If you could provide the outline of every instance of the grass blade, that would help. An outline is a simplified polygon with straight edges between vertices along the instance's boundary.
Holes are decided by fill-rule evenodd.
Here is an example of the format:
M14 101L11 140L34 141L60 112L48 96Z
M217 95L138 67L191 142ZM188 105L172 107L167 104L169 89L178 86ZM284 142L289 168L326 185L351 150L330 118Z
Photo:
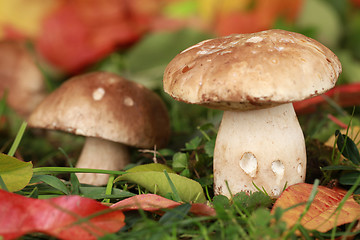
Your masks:
M23 122L21 125L19 130L11 147L8 153L9 156L14 156L15 153L17 149L22 138L26 128L27 124L26 122Z
M67 173L97 173L108 174L121 175L127 173L124 171L118 171L106 170L98 169L84 168L80 168L60 167L39 167L37 168L33 168L34 175L35 174L48 174Z
M7 187L0 174L0 185L1 189L6 190L4 191L8 191Z
M191 204L187 203L186 203L168 211L160 218L159 223L166 225L170 224L174 224L178 221L184 219L186 215L187 215L191 208Z
M174 199L176 202L180 202L182 201L174 184L171 180L166 170L164 170L164 173L167 179L172 190Z
M43 182L51 186L67 195L71 194L70 193L68 188L67 187L61 180L54 176L48 175L34 175L31 181L34 182Z
M1 117L4 113L7 105L6 103L7 95L7 90L5 90L3 94L3 96L0 101L0 115Z
M106 195L111 195L112 193L113 185L115 177L114 175L110 175L108 181L105 192ZM105 199L101 202L106 203L110 203L110 199L108 198Z

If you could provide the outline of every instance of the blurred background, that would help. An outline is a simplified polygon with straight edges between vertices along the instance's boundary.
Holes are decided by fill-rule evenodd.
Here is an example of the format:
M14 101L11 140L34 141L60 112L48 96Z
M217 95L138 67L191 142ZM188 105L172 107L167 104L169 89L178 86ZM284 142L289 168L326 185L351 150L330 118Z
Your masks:
M351 118L354 125L359 125L359 110L352 107L360 105L360 0L175 0L7 0L0 0L0 39L2 45L16 44L33 63L40 74L32 74L37 80L32 79L26 70L26 83L19 89L12 81L0 82L0 93L4 94L7 88L7 107L1 121L1 145L5 150L18 130L19 122L23 121L41 99L56 88L69 77L89 71L101 70L114 72L123 76L130 80L138 82L155 91L162 96L168 107L172 123L173 135L170 148L175 149L181 148L187 140L198 134L197 127L210 122L217 128L221 118L221 112L177 102L169 98L162 90L162 77L165 67L174 56L184 49L205 39L237 33L250 33L275 28L298 32L318 40L333 51L342 60L343 72L338 81L336 90L327 97L305 103L296 108L306 136L324 143L339 126L339 122L348 124ZM67 151L80 149L83 139L75 140L72 136L52 137L43 140L34 133L27 133L30 140L25 136L21 154L28 156L27 160L35 160L32 152L36 151L45 160L54 159L54 145L65 147L69 137L75 143L68 147ZM10 65L5 53L7 47L0 47L0 74L10 79L14 73L25 72L23 64L18 64L19 52ZM16 103L26 92L26 86L32 88L29 98L38 98L23 110L25 100Z

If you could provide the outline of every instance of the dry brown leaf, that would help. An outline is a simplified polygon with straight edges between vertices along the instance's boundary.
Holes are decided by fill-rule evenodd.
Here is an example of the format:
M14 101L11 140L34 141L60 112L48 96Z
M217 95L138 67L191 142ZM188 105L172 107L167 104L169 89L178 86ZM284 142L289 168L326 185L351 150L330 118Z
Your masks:
M301 221L301 224L306 228L310 230L317 230L321 232L326 232L334 227L355 221L360 219L360 205L350 196L345 202L341 209L337 210L337 208L346 194L346 191L339 189L330 189L320 185L317 190L318 191L312 203L308 212L304 216ZM304 183L300 183L291 186L286 189L275 203L272 211L279 207L286 209L300 203L306 203L309 197L313 187L313 185ZM305 208L305 204L286 211L282 217L283 220L291 227L295 224Z

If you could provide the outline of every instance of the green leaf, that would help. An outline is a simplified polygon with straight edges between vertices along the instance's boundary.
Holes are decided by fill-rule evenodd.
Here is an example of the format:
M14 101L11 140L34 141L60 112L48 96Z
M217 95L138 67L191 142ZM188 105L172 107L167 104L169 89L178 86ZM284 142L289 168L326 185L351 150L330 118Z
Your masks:
M185 149L188 150L195 150L200 146L202 139L198 136L192 139L187 143L185 143Z
M7 105L6 103L7 95L8 95L7 92L8 92L5 88L5 92L4 90L3 95L0 101L0 115L1 117L4 113Z
M354 57L354 62L358 62L356 63L359 64L360 52L360 47L358 43L360 42L360 14L356 13L358 14L352 14L351 17L349 15L345 16L348 18L348 23L347 21L348 26L346 30L347 35L349 36L346 38L347 44L346 43L347 48L355 58Z
M213 197L213 204L215 207L226 208L230 207L230 202L229 200L226 196L222 195L217 195Z
M13 192L18 191L24 188L29 182L33 174L32 166L33 168L33 166L31 162L24 162L12 157L5 154L0 153L0 175L8 190L8 191Z
M214 138L212 139L209 140L211 141L206 142L204 146L205 153L210 157L213 157L215 145L216 139Z
M174 1L176 2L166 4L163 11L165 15L166 15L171 18L189 18L194 15L197 14L198 4L197 6L197 1L190 0L186 0L184 1Z
M136 195L135 194L125 191L122 190L117 188L113 188L112 191L111 195L109 195L105 194L106 188L107 187L96 187L92 186L90 187L80 187L80 190L82 194L82 196L89 198L96 199L106 199L104 198L113 199L121 199L129 197Z
M166 225L173 224L174 224L180 220L184 219L190 210L191 208L191 204L187 203L185 204L183 204L173 209L169 210L159 219L159 223Z
M80 195L80 183L75 173L70 173L70 177L71 189L71 194L74 195Z
M31 180L31 182L43 182L64 193L65 194L69 195L70 193L69 189L67 187L64 182L63 182L58 178L54 176L48 175L34 175Z
M168 180L163 172L153 171L141 171L139 172L129 172L123 175L118 177L115 181L124 180L132 182L138 184L146 189L151 192L164 196L169 193L172 193L172 190ZM168 173L169 177L173 183L182 201L187 202L191 202L202 203L207 202L201 185L197 182L191 179L172 173Z
M251 212L261 207L267 207L271 205L272 201L270 197L264 193L260 191L258 192L254 192L249 195L248 195L244 192L237 193L234 197L233 200L235 205L236 205L241 209L245 209L249 212Z
M178 152L173 155L173 160L172 167L174 171L178 172L183 171L183 170L188 168L188 155L185 153Z
M355 83L359 81L360 73L360 62L355 57L354 59L353 53L354 52L347 48L343 49L336 53L341 62L343 66L343 77L339 79L343 85L344 82L345 83Z
M179 173L180 175L186 177L190 177L191 175L190 170L189 169L185 169Z
M269 224L272 219L272 218L271 214L269 210L264 208L259 208L251 215L250 220L251 221L252 221L257 228L263 228L261 229L268 227Z
M316 29L316 34L315 38L322 43L328 47L331 48L335 47L338 43L341 37L342 29L340 18L337 13L335 9L326 1L320 0L312 0L310 1L305 1L301 13L298 18L297 23L298 27L305 28L312 27Z
M350 138L343 134L338 130L336 130L335 135L338 136L337 143L338 148L341 152L343 156L351 161L355 164L358 165L360 165L360 155L356 145Z
M149 164L139 165L127 170L126 173L142 172L151 171L162 172L165 170L169 173L176 173L171 168L163 164L155 163L151 163Z
M0 188L6 191L8 191L8 189L6 185L1 176L0 174Z
M179 53L183 50L201 41L212 37L211 35L190 29L184 29L176 32L165 32L149 34L141 41L132 48L131 48L126 57L128 69L126 73L128 78L140 83L151 89L160 88L162 87L162 79L165 68L170 61Z
M345 170L350 171L348 170L352 171L350 170L356 170L356 167L352 166L340 165L332 165L330 166L326 166L321 168L321 170L334 171Z
M218 219L227 220L231 217L226 210L229 209L230 205L230 201L229 200L226 196L222 195L217 195L213 197L213 205L217 215Z
M360 177L360 172L349 172L345 174L340 176L339 179L339 183L343 185L354 185L355 181Z

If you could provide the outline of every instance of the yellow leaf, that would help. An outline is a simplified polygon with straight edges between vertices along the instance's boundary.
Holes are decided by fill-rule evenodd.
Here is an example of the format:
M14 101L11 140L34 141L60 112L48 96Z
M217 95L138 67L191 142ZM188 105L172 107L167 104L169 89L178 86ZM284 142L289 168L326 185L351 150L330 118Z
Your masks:
M251 2L251 0L224 0L220 1L216 0L197 0L198 2L199 13L203 20L204 20L209 23L213 21L214 21L218 14L224 14L232 12L243 11L246 9Z
M350 137L353 140L355 144L360 143L360 126L353 126L355 127L350 127L349 130L345 129L341 129L340 131L342 134L346 134L347 133L349 138ZM325 145L331 147L333 147L337 136L333 135L326 141ZM358 148L360 151L360 144L358 144Z
M22 33L26 36L33 37L39 32L42 19L44 18L44 16L57 6L60 0L0 0L0 40L4 35L4 27L11 27Z
M19 160L15 158L2 153L0 153L0 175L2 179L5 184L8 191L13 192L18 191L24 188L29 182L33 174L33 166L31 162L24 162Z
M301 220L301 225L310 230L317 230L321 232L326 232L334 227L355 221L355 220L360 219L360 205L354 200L352 196L349 197L341 208L337 210L339 204L346 194L346 191L339 189L330 189L323 186L318 186L318 191L308 211ZM300 203L305 203L308 199L314 185L303 183L290 186L286 189L275 203L272 212L278 207L286 209ZM288 227L292 227L296 222L305 209L305 205L301 205L285 212L281 219L287 223Z

